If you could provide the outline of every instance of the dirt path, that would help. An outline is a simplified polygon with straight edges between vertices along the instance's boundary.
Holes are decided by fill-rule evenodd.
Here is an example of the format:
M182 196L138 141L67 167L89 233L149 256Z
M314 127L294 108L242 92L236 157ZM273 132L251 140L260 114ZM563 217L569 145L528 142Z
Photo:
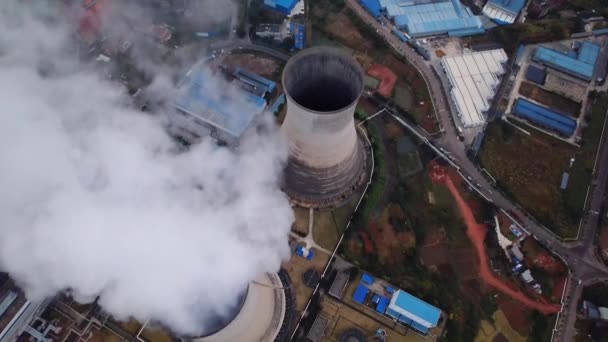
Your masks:
M545 314L552 314L560 311L560 306L555 304L548 304L537 302L528 297L524 294L511 288L505 284L492 273L489 267L488 258L484 246L484 241L487 231L485 226L476 222L474 215L471 209L463 198L452 180L440 166L436 165L430 171L432 179L437 182L443 182L449 190L457 204L458 209L462 216L467 227L467 235L473 244L479 259L479 272L481 277L486 284L520 302L530 308L541 312Z

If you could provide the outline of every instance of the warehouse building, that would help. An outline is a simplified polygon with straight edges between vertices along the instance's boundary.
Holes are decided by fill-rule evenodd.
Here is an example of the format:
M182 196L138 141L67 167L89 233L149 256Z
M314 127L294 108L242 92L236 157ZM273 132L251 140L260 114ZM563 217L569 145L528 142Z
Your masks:
M420 0L411 0L407 1L399 0L379 0L380 7L399 29L406 30L411 37L419 37L445 35L456 37L480 34L484 33L485 31L479 17L473 15L470 9L462 5L459 0L443 0L438 1Z
M387 309L386 314L402 323L406 324L423 334L427 334L429 329L437 326L441 314L441 310L417 298L402 290L399 290L395 292L390 301Z
M486 121L484 113L490 109L491 101L500 82L500 78L505 72L504 64L508 61L508 57L503 49L480 51L452 57L443 57L441 62L443 68L446 73L451 86L450 94L456 108L458 116L463 126L467 128L483 125Z
M518 98L515 103L514 108L514 114L517 116L527 120L537 125L553 131L563 136L569 137L573 135L576 129L577 125L576 121L568 117L563 114L540 105L534 103L522 98Z
M264 5L285 15L288 15L292 12L296 5L300 0L264 0Z
M600 45L589 42L582 42L584 43L575 42L573 50L563 52L548 48L544 46L539 46L536 50L533 56L533 61L537 62L588 82L593 79L595 67L600 51Z
M255 116L265 109L267 103L263 96L274 89L275 83L240 69L234 72L237 81L233 85L218 77L213 76L203 61L196 64L186 75L185 79L181 82L174 105L177 110L170 117L170 124L169 131L189 142L195 142L206 136L210 136L222 145L237 146L241 137L254 120Z
M511 24L514 23L520 12L525 4L526 0L489 0L483 8L483 13L493 20L495 22L501 25Z

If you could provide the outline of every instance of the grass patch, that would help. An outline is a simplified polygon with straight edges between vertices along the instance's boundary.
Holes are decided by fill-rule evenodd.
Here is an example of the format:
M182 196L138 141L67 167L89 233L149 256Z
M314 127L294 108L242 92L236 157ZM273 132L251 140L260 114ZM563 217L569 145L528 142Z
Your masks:
M535 130L530 130L531 135L526 135L508 124L501 121L496 121L489 124L486 133L486 138L480 156L480 162L492 175L497 181L497 185L508 195L525 208L536 218L557 234L563 237L575 237L582 203L578 203L579 211L573 211L567 201L567 192L561 192L559 188L563 172L569 170L568 166L570 158L576 153L576 149L568 144ZM573 188L575 184L570 184L569 188Z
M518 92L524 96L551 108L574 117L579 117L581 110L581 104L557 94L546 90L527 82L522 82Z
M581 145L575 156L575 162L571 170L569 185L564 195L567 208L569 212L579 218L583 215L583 206L592 175L596 156L599 146L605 119L606 119L606 110L608 107L608 93L604 93L597 94L591 94L593 103L591 113L584 119L587 121L588 127L584 130Z
M335 209L322 211L317 211L314 213L313 228L313 239L318 245L328 250L332 251L338 243L340 237L344 231L351 215L359 198L355 196L353 199L341 206Z

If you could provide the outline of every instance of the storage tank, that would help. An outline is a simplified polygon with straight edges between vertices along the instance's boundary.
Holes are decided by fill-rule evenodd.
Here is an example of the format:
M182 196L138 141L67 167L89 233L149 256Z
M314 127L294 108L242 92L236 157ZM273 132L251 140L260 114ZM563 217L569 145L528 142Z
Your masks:
M335 204L347 198L365 176L363 171L366 159L362 141L359 136L354 121L354 112L363 90L363 74L361 68L353 58L341 50L328 47L317 47L304 50L289 60L284 70L282 80L287 102L287 113L281 128L287 140L289 149L289 160L285 174L285 189L292 199L305 206L318 207Z

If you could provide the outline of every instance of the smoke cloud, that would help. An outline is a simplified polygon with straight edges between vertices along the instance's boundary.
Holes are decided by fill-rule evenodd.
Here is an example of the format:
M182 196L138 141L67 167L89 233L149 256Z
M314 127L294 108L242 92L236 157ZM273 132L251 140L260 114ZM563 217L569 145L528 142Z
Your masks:
M217 147L207 140L182 153L176 153L174 143L166 134L159 118L127 108L124 89L79 65L69 39L74 26L66 24L62 12L39 1L2 0L0 7L0 190L0 269L9 272L25 291L29 299L38 300L68 289L78 301L87 302L99 297L99 304L117 319L158 320L182 334L195 334L205 329L207 319L230 309L249 282L262 272L279 270L281 260L288 256L287 235L294 218L286 196L279 190L278 181L287 155L271 117L261 118L265 133L249 132L239 152ZM218 92L226 92L226 85L218 82Z

